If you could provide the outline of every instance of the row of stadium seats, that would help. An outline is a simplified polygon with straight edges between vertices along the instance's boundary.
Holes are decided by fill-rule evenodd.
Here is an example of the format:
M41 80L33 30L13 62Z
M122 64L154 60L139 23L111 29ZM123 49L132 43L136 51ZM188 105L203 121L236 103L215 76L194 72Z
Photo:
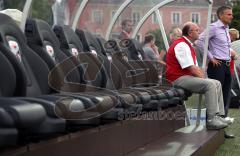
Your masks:
M141 47L134 39L124 40L119 42L114 40L106 41L103 39L95 36L85 30L76 30L76 33L68 26L56 26L52 29L46 22L38 19L28 19L26 25L24 34L18 26L11 18L4 14L0 14L0 71L1 75L0 80L0 148L29 142L33 139L39 139L56 136L74 130L79 130L85 127L97 126L106 123L106 121L118 121L120 114L131 112L140 115L143 110L148 111L154 111L181 104L187 96L182 89L173 88L169 85L158 85L158 75L156 69L151 62L141 60L143 57Z

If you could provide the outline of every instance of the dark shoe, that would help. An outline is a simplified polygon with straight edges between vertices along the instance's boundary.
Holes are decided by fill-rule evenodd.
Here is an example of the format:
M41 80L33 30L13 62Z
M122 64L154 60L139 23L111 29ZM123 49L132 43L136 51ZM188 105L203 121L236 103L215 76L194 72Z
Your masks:
M227 134L225 131L224 136L226 139L232 139L236 137L232 134Z

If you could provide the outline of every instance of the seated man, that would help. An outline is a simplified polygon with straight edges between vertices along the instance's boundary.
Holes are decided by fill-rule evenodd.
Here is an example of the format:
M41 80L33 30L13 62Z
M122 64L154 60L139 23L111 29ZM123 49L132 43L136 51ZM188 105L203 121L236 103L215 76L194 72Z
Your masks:
M207 111L207 117L208 119L206 123L207 129L221 129L226 127L231 123L220 116L225 115L224 108L222 90L221 84L219 81L205 78L204 73L198 65L194 48L192 46L195 40L197 40L199 36L199 27L195 24L191 22L187 22L184 26L182 30L182 37L173 42L168 51L166 59L167 68L166 71L166 76L169 81L173 83L174 86L182 88L193 93L205 94L205 98Z
M148 34L145 36L143 49L146 59L146 60L151 61L153 61L154 64L155 62L158 63L165 65L165 62L162 60L161 59L160 54L158 50L158 48L155 44L155 38L152 34Z

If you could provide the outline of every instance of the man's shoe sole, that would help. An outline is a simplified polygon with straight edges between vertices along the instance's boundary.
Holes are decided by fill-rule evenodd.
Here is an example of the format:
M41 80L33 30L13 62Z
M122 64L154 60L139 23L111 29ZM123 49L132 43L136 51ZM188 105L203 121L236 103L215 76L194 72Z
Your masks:
M209 130L218 130L223 129L229 126L226 126L228 125L220 127L215 127L207 126L205 127Z

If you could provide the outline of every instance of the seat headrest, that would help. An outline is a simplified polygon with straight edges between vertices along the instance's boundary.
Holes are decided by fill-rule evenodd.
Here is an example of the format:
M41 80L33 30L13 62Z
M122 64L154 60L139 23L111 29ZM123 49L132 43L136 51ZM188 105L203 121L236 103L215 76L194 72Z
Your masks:
M0 73L2 73L0 79L0 96L13 96L16 86L16 75L14 70L11 64L5 56L0 52ZM2 46L0 46L0 50L2 50Z
M55 33L60 42L61 47L64 48L70 49L71 48L70 45L74 45L74 46L79 52L82 51L83 51L83 46L80 40L73 30L70 27L66 25L62 26L58 25L55 25L53 29L53 30Z
M84 50L84 51L88 51L92 52L94 51L99 55L105 55L105 54L102 50L100 45L95 37L89 32L85 30L81 29L77 29L76 32L76 33L81 41L82 41L83 46Z
M0 25L1 41L7 43L9 42L6 40L6 36L10 36L16 38L20 44L27 41L26 40L26 39L24 35L21 30L17 24L12 18L7 15L0 13L0 18L1 20Z
M58 40L48 23L42 20L38 19L28 19L26 23L25 33L27 37L29 43L34 43L44 45L44 42L47 41L52 43L53 45L60 46L60 44Z
M107 40L109 41L105 42L104 46L105 48L107 53L109 53L120 52L120 48L116 40L110 39L112 40Z
M5 45L6 45L11 52L17 57L20 62L22 61L22 50L23 46L26 46L26 39L22 31L18 26L16 22L10 17L8 15L2 14L0 12L0 20L1 18L0 27L0 41Z
M119 44L121 48L123 51L127 51L128 53L129 59L136 60L144 60L145 58L144 52L141 45L137 40L133 39L123 39L125 40L121 40Z

